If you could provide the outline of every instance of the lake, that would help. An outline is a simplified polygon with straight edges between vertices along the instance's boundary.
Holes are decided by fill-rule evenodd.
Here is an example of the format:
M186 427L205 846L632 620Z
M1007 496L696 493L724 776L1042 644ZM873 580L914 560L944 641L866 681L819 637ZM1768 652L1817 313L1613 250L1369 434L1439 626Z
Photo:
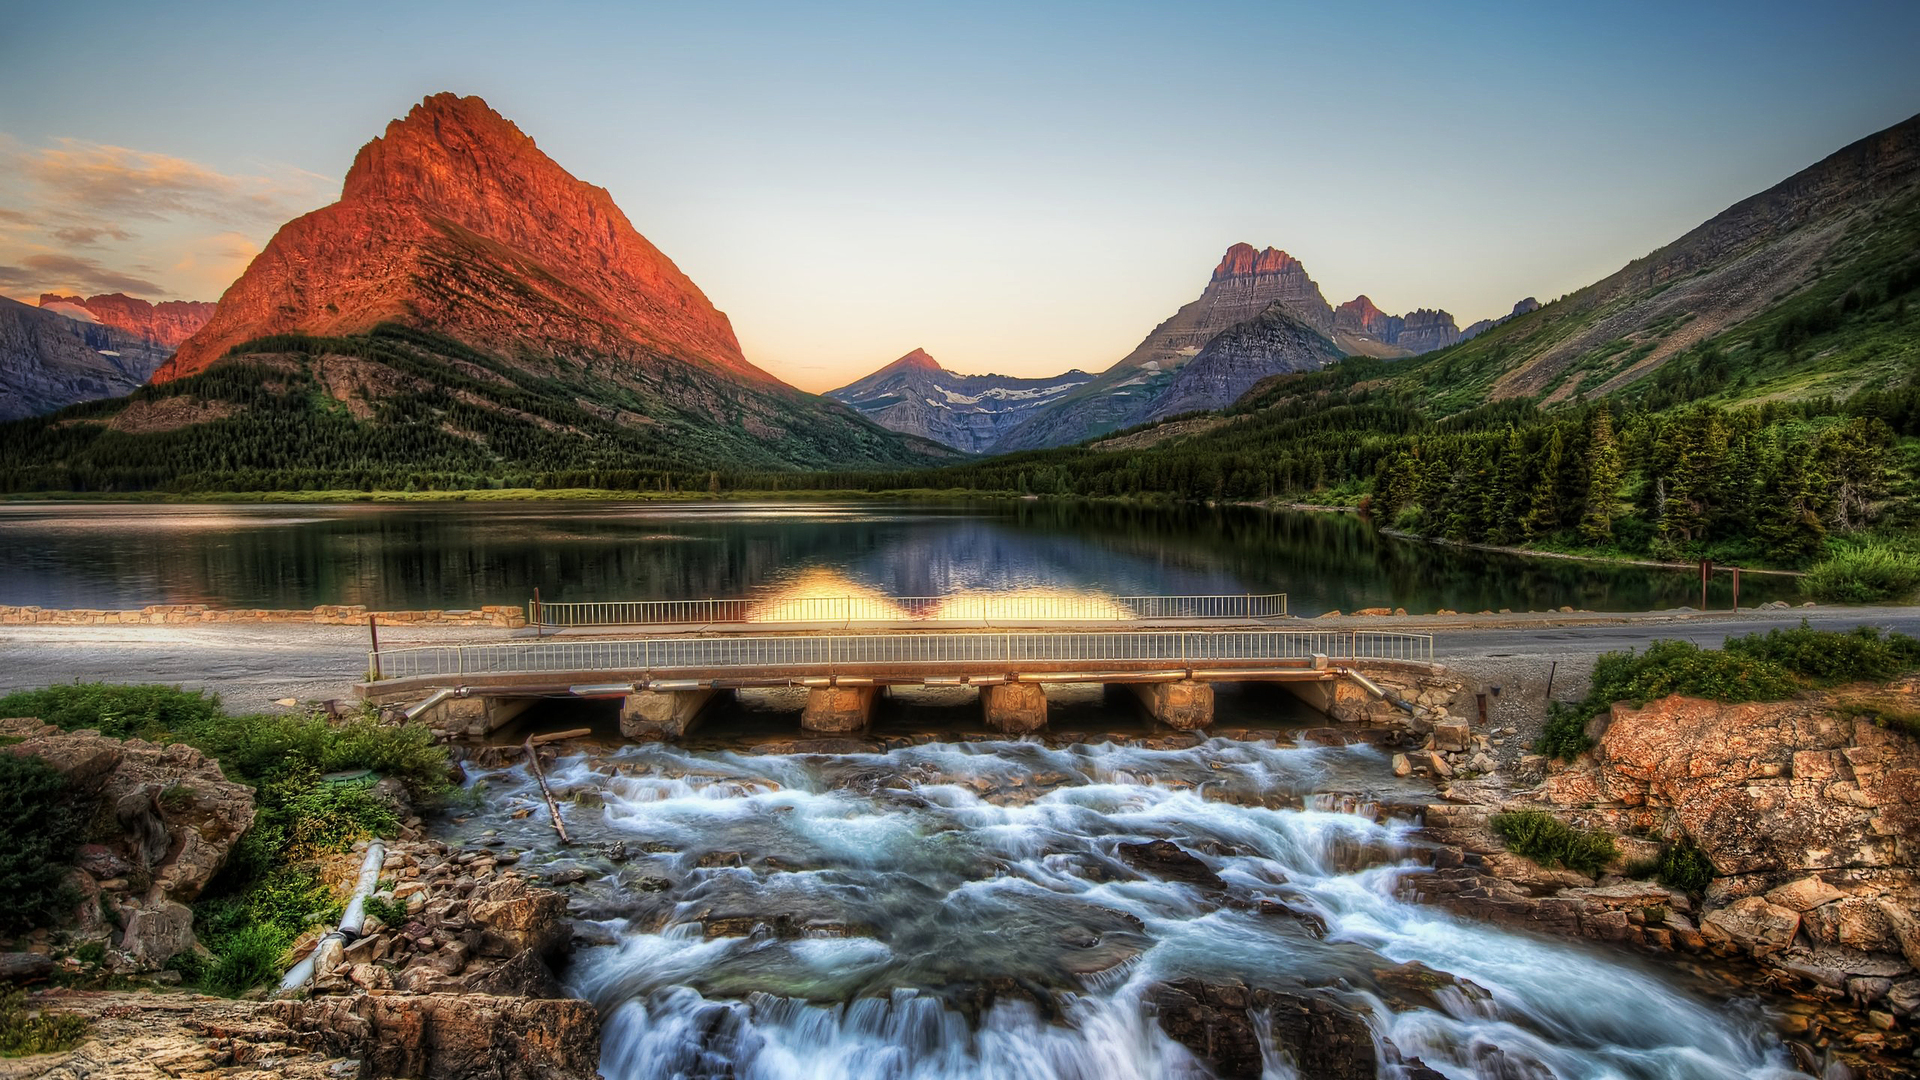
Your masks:
M379 609L425 609L525 603L537 586L547 601L868 594L935 596L977 592L1038 591L1114 595L1288 593L1296 616L1385 605L1415 612L1548 609L1647 610L1700 603L1695 572L1512 556L1384 537L1351 515L1000 500L930 503L792 501L695 503L531 502L318 505L22 504L0 506L0 604L116 609L168 602L280 608L356 603ZM1743 605L1797 597L1792 579L1752 574L1742 579ZM1728 575L1717 575L1709 603L1720 608L1731 602Z

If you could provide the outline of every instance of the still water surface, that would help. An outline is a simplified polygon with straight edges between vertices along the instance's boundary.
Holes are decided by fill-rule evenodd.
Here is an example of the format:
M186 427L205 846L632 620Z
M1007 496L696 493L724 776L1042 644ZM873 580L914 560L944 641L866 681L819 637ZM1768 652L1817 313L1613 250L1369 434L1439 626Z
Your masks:
M1642 610L1699 603L1698 579L1689 572L1517 557L1385 538L1351 516L1267 512L1234 508L1169 510L1021 501L898 503L796 501L657 505L594 502L401 505L149 505L37 504L0 506L0 603L109 609L168 603L287 608L339 603L391 610L525 603L537 586L547 601L867 594L926 596L1039 589L1111 595L1288 593L1296 616L1375 606L1406 607L1410 612L1547 609ZM1788 579L1750 576L1742 584L1742 604L1795 597ZM1728 581L1720 575L1710 602L1729 603Z

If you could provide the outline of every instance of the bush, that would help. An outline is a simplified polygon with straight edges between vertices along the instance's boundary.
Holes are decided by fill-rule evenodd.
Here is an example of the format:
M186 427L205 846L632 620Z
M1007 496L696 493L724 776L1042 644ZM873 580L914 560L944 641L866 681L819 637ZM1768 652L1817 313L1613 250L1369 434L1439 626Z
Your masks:
M0 933L15 934L48 924L78 903L79 896L65 883L91 814L74 793L67 779L41 759L0 752L0 895L7 899L0 907Z
M1920 555L1874 547L1838 553L1815 565L1801 580L1801 589L1818 600L1843 603L1883 603L1903 601L1920 589Z
M1714 877L1715 871L1710 860L1703 851L1685 837L1663 848L1653 875L1661 884L1696 895L1702 894Z
M1612 835L1603 832L1576 829L1545 811L1527 810L1498 814L1491 819L1490 827L1505 843L1508 849L1543 866L1563 866L1590 876L1597 876L1618 854Z
M28 1015L25 990L0 992L0 1057L15 1057L63 1051L79 1043L88 1026L84 1018L76 1015L41 1012L37 1015Z
M92 727L113 738L146 737L176 731L222 717L218 697L175 687L152 685L131 686L100 683L76 683L13 693L0 698L0 717L34 717L68 731Z
M1585 709L1585 702L1571 705L1553 701L1535 749L1538 753L1569 762L1593 745L1593 740L1587 735L1587 726L1595 713Z
M1785 700L1799 689L1790 672L1769 660L1705 649L1686 641L1661 640L1651 643L1643 655L1632 652L1604 654L1595 665L1589 702L1597 695L1608 705L1620 700L1641 704L1677 693L1725 702Z
M390 927L401 927L408 921L408 907L405 902L377 895L369 895L365 901L364 908L367 915Z
M1804 620L1796 629L1775 628L1764 635L1754 634L1726 641L1726 652L1772 663L1821 686L1829 686L1864 680L1883 681L1920 667L1920 640L1896 632L1883 636L1878 628L1861 626L1845 632L1816 631Z

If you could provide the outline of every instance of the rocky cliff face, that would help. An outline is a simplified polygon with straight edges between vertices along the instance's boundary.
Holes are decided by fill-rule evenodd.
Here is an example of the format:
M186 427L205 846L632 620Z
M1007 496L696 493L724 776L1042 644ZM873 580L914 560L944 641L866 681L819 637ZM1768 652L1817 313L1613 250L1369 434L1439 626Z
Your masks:
M1394 343L1414 354L1432 351L1455 344L1460 340L1460 332L1452 316L1444 310L1423 309L1410 312L1403 317L1403 325Z
M0 422L49 413L74 403L124 395L141 385L167 358L169 349L145 338L102 323L79 321L49 309L36 308L0 297Z
M216 307L215 303L194 301L166 301L156 304L120 293L102 294L86 298L48 293L39 297L39 306L83 317L143 338L168 350L176 349L210 319Z
M1412 355L1452 345L1462 338L1451 315L1444 311L1419 309L1402 316L1389 315L1379 309L1365 294L1335 308L1334 328L1340 344L1347 352L1384 357Z
M1322 334L1291 315L1284 304L1276 303L1254 318L1230 327L1209 341L1189 363L1182 367L1144 419L1156 420L1188 412L1226 408L1264 378L1278 374L1319 369L1341 358L1344 353Z
M1093 378L1078 369L1051 378L1027 379L998 375L963 375L948 371L921 349L916 349L869 376L828 393L828 397L846 403L871 420L891 430L921 436L968 453L984 452L1027 416Z

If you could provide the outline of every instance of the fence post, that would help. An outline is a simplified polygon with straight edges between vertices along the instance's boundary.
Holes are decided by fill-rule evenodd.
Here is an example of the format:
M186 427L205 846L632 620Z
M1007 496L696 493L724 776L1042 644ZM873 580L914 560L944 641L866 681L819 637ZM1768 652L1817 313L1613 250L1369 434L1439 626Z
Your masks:
M536 639L543 637L544 612L540 594L540 590L537 585L534 590L534 598L532 604L535 616Z

